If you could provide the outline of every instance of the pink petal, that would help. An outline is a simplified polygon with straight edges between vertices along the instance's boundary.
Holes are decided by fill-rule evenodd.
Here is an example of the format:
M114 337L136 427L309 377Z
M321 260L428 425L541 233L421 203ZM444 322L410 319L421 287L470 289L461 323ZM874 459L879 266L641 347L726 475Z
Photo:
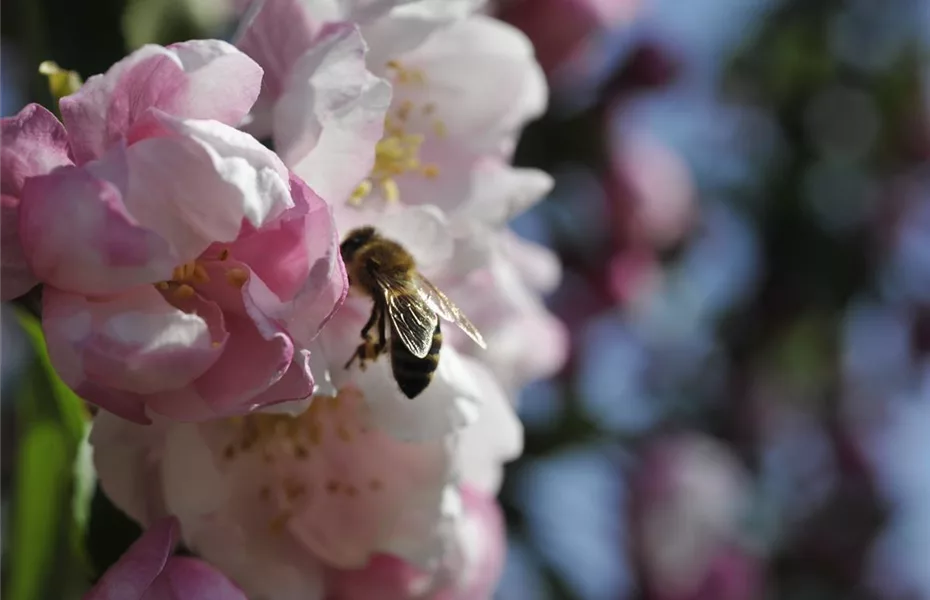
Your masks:
M383 134L384 116L390 104L391 90L387 82L372 75L365 66L366 46L355 26L340 25L327 28L321 40L295 64L283 94L275 107L273 128L276 147L284 162L306 181L312 189L331 204L344 202L374 164L374 146Z
M292 465L294 480L313 486L294 508L294 513L287 526L291 534L307 549L326 563L345 568L363 567L374 552L395 550L409 560L428 560L435 557L440 527L449 508L443 502L449 482L450 468L448 449L442 441L404 444L383 433L369 429L363 400L357 392L342 392L338 399L318 397L311 406L308 419L313 419L319 431L319 439L309 441L310 457Z
M106 74L89 78L78 92L61 100L60 105L64 121L67 126L76 160L84 162L103 155L107 147L126 135L131 127L152 107L179 117L216 120L234 127L240 123L256 100L260 89L262 70L253 61L230 45L218 40L199 40L175 45L168 48L151 45L144 46L110 68Z
M84 600L141 600L155 580L162 572L178 540L178 521L173 518L167 518L150 527L103 576L97 584L84 596Z
M169 278L176 259L171 253L164 239L139 224L126 209L120 191L113 183L97 178L87 170L75 167L62 167L49 175L29 179L23 189L23 203L20 210L20 234L23 248L32 270L41 280L61 289L90 294L103 294L117 292L142 283L150 283Z
M267 96L270 101L276 100L283 92L288 75L300 56L310 49L319 26L319 21L312 20L303 0L263 0L262 6L246 29L237 43L237 47L257 62L264 70L262 96Z
M194 297L186 311L171 305L152 286L141 286L121 295L95 300L47 287L43 296L43 327L49 347L50 359L65 383L82 393L86 399L105 408L123 392L137 394L140 401L147 394L162 392L174 393L203 375L220 358L229 335L218 307ZM115 397L105 393L109 389L118 393Z
M276 383L253 399L254 404L263 406L285 402L308 399L314 391L314 381L310 367L310 352L306 350L300 350L295 352L293 360L285 373Z
M47 173L59 166L71 164L65 129L50 112L38 104L29 104L14 117L0 119L2 138L0 145L0 237L0 259L2 263L2 299L7 300L22 295L39 282L29 268L21 245L19 231L19 210L22 188L26 178Z
M246 595L225 576L204 561L188 557L171 557L163 572L141 600L247 600Z
M265 307L265 311L274 315L300 344L306 347L341 304L347 292L346 275L338 248L340 240L328 205L297 177L292 174L290 181L295 207L276 222L268 224L260 230L245 234L230 247L231 255L249 266L276 296L279 303L276 307Z
M293 206L288 184L288 172L276 155L248 135L215 121L179 120L165 114L153 111L130 132L131 141L141 137L125 151L130 177L126 206L137 219L168 240L182 260L191 260L200 254L213 242L230 242L238 236L244 220L259 228L268 220L274 219Z
M293 341L279 324L264 314L253 298L253 294L266 295L267 290L259 279L249 274L249 280L240 287L229 282L226 277L227 270L233 268L248 273L248 267L240 262L231 260L203 263L209 278L209 282L193 284L197 293L209 298L223 309L226 329L229 336L222 353L212 368L200 377L183 393L162 393L151 399L148 404L154 411L171 418L182 420L198 420L245 413L260 403L281 401L307 396L312 389L312 381L304 380L300 396L292 395L308 374L292 373L292 377L299 375L298 380L288 379L278 391L271 391L291 369L295 351Z

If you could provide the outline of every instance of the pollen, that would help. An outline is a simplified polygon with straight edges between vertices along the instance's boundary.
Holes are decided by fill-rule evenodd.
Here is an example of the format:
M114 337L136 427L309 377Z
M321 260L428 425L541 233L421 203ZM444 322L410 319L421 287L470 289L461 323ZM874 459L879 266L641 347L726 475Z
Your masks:
M181 300L190 298L194 296L195 292L193 288L189 285L185 284L181 284L174 290L173 294L176 298Z
M241 288L245 284L248 279L248 274L243 268L234 267L227 270L225 275L227 282L235 287Z
M376 144L374 164L369 176L356 187L347 202L351 205L358 206L376 190L387 204L394 204L402 199L400 176L409 175L423 177L429 180L435 179L440 173L438 165L422 163L421 153L428 134L444 138L446 130L443 121L434 117L436 106L432 101L420 105L409 98L398 103L392 113L385 117L383 138ZM427 79L422 70L408 67L396 60L386 62L386 67L397 91L403 92L404 87L421 87L426 85Z

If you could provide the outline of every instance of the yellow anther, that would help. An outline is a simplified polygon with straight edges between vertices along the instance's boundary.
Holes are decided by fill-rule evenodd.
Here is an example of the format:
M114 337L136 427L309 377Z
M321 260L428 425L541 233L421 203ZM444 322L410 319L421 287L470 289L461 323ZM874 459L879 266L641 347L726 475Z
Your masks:
M421 169L420 173L421 172L423 176L429 179L434 179L439 176L440 171L438 166L433 164L428 165L424 165Z
M170 284L166 281L162 281L155 284L157 288L158 289L162 291L166 291L170 288Z
M386 201L391 204L399 201L400 195L399 189L397 183L391 178L384 178L381 183L381 191Z
M248 274L243 268L234 267L227 270L225 275L227 282L236 287L240 288L245 284L248 279Z
M389 69L397 70L402 68L400 63L396 60L390 60L386 62L386 67Z
M195 295L195 291L191 286L186 284L182 284L175 289L173 293L174 297L181 300L185 299L189 299Z
M217 341L213 341L210 345L214 348L219 348L222 344L221 342Z
M366 179L359 184L353 192L349 200L349 204L356 205L360 204L362 200L370 194L373 186L370 180Z
M206 270L203 266L199 264L195 264L193 270L191 277L192 280L196 283L204 284L209 282L210 278Z

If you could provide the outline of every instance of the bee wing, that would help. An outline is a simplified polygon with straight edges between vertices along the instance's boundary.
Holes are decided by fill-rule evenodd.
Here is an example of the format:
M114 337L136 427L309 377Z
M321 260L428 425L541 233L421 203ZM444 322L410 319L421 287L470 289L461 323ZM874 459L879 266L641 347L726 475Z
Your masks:
M419 358L425 357L428 353L432 344L433 333L438 322L438 317L435 311L417 295L415 288L410 286L409 282L388 278L376 278L383 292L385 305L392 324L392 335L397 334L408 350L415 356Z
M464 314L446 295L422 275L418 274L414 278L414 285L418 293L419 298L434 312L446 320L455 324L482 348L487 348L482 335Z

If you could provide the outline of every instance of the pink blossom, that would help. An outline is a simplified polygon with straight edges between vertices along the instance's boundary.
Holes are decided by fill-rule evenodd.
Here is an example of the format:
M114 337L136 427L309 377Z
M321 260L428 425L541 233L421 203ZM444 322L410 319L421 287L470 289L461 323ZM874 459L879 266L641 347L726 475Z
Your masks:
M102 577L98 583L84 596L84 600L211 600L246 600L244 593L220 573L202 561L192 558L171 556L178 540L178 525L176 519L166 518L152 525Z
M276 600L320 598L325 591L345 585L346 570L376 577L385 564L410 564L410 572L453 590L490 590L499 574L502 546L499 516L491 500L500 482L502 463L521 453L523 432L506 396L490 388L484 400L487 409L463 434L429 442L406 443L376 429L360 393L349 389L331 397L315 395L308 410L297 410L294 415L258 413L244 417L194 424L158 420L145 427L102 413L96 416L91 442L101 486L113 502L144 525L166 514L177 515L186 544L230 576L251 595ZM491 376L477 364L475 375L486 382Z
M657 598L672 600L695 600L706 598L749 600L757 596L759 579L755 561L745 546L745 537L740 529L749 494L747 474L725 447L708 438L688 433L657 440L647 449L632 484L634 493L631 518L635 545L649 590Z
M273 154L250 136L232 128L245 117L258 94L262 71L253 61L224 42L206 40L161 47L147 45L113 66L106 74L91 77L78 92L60 101L65 127L41 107L30 105L14 118L3 120L3 183L4 249L4 298L26 290L35 279L43 283L43 324L52 362L64 381L84 398L123 417L147 423L147 410L177 419L196 420L246 412L258 406L309 396L313 389L308 345L345 295L346 281L329 207Z

